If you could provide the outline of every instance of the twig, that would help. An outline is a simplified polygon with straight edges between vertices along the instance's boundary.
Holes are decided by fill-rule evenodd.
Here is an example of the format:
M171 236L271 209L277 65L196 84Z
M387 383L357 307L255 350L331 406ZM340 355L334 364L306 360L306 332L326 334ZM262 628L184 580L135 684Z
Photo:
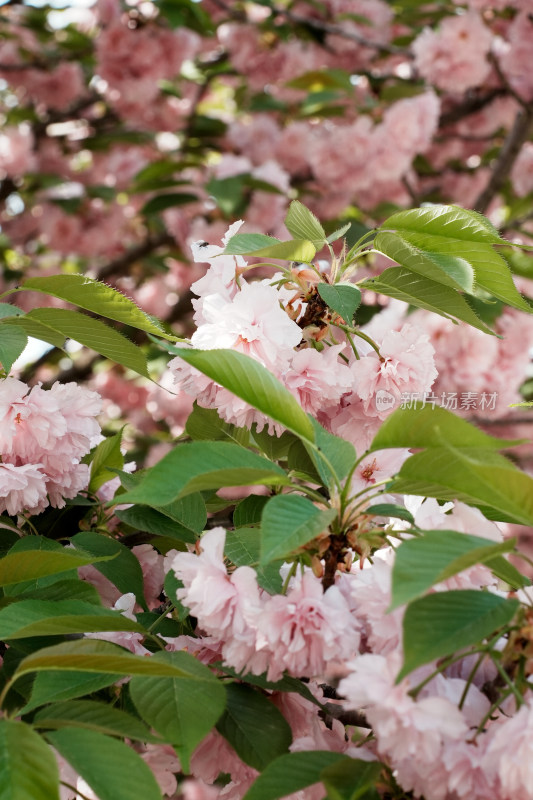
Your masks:
M328 718L338 720L345 725L360 727L370 729L371 727L363 713L358 711L345 710L342 706L331 703L326 703L324 706L325 711L319 712L327 724Z
M482 94L473 94L469 96L462 102L456 105L448 111L442 113L439 120L439 128L446 127L459 121L465 117L477 112L481 110L498 97L504 96L508 93L504 87L499 87Z
M336 35L355 42L369 48L391 55L401 55L412 60L413 56L410 51L403 48L370 40L363 35L339 25L300 15L289 10L271 5L267 5L274 16L283 17L292 22L326 34ZM247 21L246 15L229 7L223 0L213 0L214 4L229 15L233 19L243 22Z
M494 68L500 81L510 95L523 107L527 107L527 101L517 93L509 82L505 74L501 68L499 61L495 54L492 52L488 54L488 59Z
M75 362L68 368L62 371L52 379L43 383L43 389L49 389L56 382L66 383L72 381L77 382L91 375L95 364L102 360L104 356L98 355L94 355L86 359L80 359Z
M418 207L420 204L420 198L414 189L411 185L407 177L403 176L401 180L402 183L409 195L414 206Z
M494 197L502 187L510 172L523 144L529 137L533 124L533 104L524 107L518 112L513 125L502 147L487 186L480 194L474 204L474 210L484 214Z
M412 60L413 56L410 51L403 48L370 40L357 32L347 29L343 26L329 23L319 20L302 16L294 13L288 10L271 7L274 14L284 16L289 20L293 22L321 32L338 36L355 42L369 48L388 54L401 55Z
M174 244L174 238L166 231L154 236L148 236L144 241L132 248L122 255L105 265L99 269L96 276L98 280L103 280L112 276L117 276L126 274L131 266L137 261L145 257L160 247L165 245L169 246Z

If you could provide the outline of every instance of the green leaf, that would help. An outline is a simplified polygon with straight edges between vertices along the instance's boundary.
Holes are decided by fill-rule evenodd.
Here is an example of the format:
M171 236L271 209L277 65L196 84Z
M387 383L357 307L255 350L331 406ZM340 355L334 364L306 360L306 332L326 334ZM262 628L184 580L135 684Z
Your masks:
M233 525L237 528L254 524L259 524L261 520L261 516L265 505L268 501L270 497L263 495L258 495L252 494L242 500L237 504L233 513Z
M332 508L321 512L310 500L295 494L275 495L265 506L262 517L261 540L261 564L265 564L278 559L284 558L310 541L325 530L336 515L336 511Z
M100 321L78 312L63 309L49 308L40 308L30 311L25 317L20 318L22 323L29 320L37 322L52 331L74 340L94 350L104 356L145 377L149 377L146 361L143 351L117 331Z
M322 771L336 763L348 761L348 757L340 753L329 751L303 751L283 755L271 762L261 773L244 796L243 800L276 800L320 782Z
M22 316L9 318L9 326L16 325L23 329L27 335L39 340L46 342L51 345L60 349L64 348L66 336L65 336L38 322L26 314Z
M405 604L422 595L435 584L447 579L478 563L486 563L490 568L490 561L494 556L513 551L516 543L513 539L499 543L476 536L452 530L424 531L423 536L405 541L397 550L392 575L391 610Z
M198 535L193 532L189 529L157 510L148 506L139 505L135 505L123 510L118 510L114 513L119 519L128 525L138 530L192 544L196 542Z
M124 458L121 451L122 435L123 429L112 436L108 437L98 444L91 459L91 467L89 487L89 491L95 493L102 485L116 477L114 473L109 471L108 467L123 469L124 463Z
M315 257L316 249L313 243L305 239L295 239L286 242L282 242L272 237L261 234L237 234L228 241L223 254L234 255L247 255L257 257L271 258L302 262L309 262Z
M185 428L186 433L194 440L225 440L236 441L240 444L246 444L249 437L249 433L246 429L240 428L225 422L219 416L216 409L207 409L197 405L196 400L193 409L187 420Z
M92 531L78 533L70 539L77 546L99 558L94 558L95 568L118 588L123 594L133 592L139 604L146 610L146 602L144 596L144 582L142 570L139 561L129 548L116 540Z
M56 760L51 750L41 737L29 726L22 722L5 719L0 719L0 800L59 800L59 774Z
M10 318L23 315L24 312L19 308L13 304L5 303L0 302L0 319Z
M294 441L298 441L292 433L286 430L279 436L269 433L265 427L260 431L256 431L256 426L253 426L252 431L253 437L253 441L266 457L274 461L281 461L286 460L289 449L291 445Z
M295 398L273 375L254 359L232 350L223 349L209 350L196 350L185 348L175 348L175 353L201 372L301 438L314 441L313 428L307 416Z
M531 313L532 309L515 287L510 270L506 262L499 253L495 252L491 245L477 242L467 242L460 240L448 240L425 233L410 234L402 232L403 237L408 239L412 244L425 251L430 250L439 252L443 257L456 255L465 260L473 267L475 278L475 287L484 289L492 295L509 305L524 311Z
M483 242L493 244L505 242L489 220L477 212L455 206L440 205L436 204L417 209L412 209L395 213L382 224L381 230L388 229L412 231L466 241Z
M312 458L309 452L310 448L305 446L302 441L297 439L290 445L287 456L287 464L289 469L295 477L302 478L307 481L319 485L328 484L331 473L327 465L321 459L321 469L319 471L316 465L317 459L317 454L315 450ZM325 480L321 476L325 475Z
M388 503L379 503L370 506L365 509L364 513L370 515L377 516L398 518L414 525L414 517L409 511L402 506Z
M228 531L226 535L225 552L228 559L236 566L251 566L256 570L258 585L270 594L277 594L281 593L283 582L280 574L283 558L264 565L259 566L261 539L261 532L259 528L251 528L241 527L234 531Z
M353 223L349 222L337 229L328 236L326 240L328 243L332 243L336 241L340 238L344 236L350 229Z
M42 671L37 674L33 684L31 697L28 703L19 712L26 713L48 703L67 700L89 694L113 684L117 679L117 675L113 673L90 673L65 670L60 671Z
M140 211L145 215L154 215L169 208L190 203L198 202L198 196L191 193L165 193L156 196L147 201Z
M162 652L154 655L151 660L173 665L182 671L182 677L164 678L136 677L130 681L130 690L133 701L142 718L176 748L184 771L189 773L189 760L193 751L213 727L225 709L226 703L226 693L223 685L208 668L192 656L184 652L167 653Z
M509 600L490 593L474 590L457 590L446 592L438 592L414 601L406 608L403 624L403 636L404 664L397 678L397 682L420 666L441 658L461 651L484 640L497 630L511 621L519 607L518 600Z
M390 448L416 448L439 447L446 444L456 447L478 447L498 450L520 444L522 440L506 440L491 436L444 408L417 403L411 408L398 408L383 422L371 445L372 451Z
M475 277L473 267L467 260L456 255L438 252L425 251L405 240L400 235L380 231L374 239L373 248L380 251L401 266L435 281L459 290L470 292L474 289ZM438 241L435 246L438 247Z
M233 443L227 442L200 442L179 445L162 458L154 467L147 471L136 488L120 496L119 501L129 503L133 502L153 506L162 507L187 494L207 489L217 489L223 486L234 486L258 484L275 485L284 485L289 482L285 472L274 463Z
M498 556L487 561L487 566L490 568L494 575L504 582L508 584L512 589L517 590L531 585L531 580L525 576L521 574L517 568L503 557Z
M79 579L64 579L56 581L50 585L17 593L17 598L23 599L42 600L47 600L51 601L62 600L66 597L75 600L81 600L87 603L98 606L102 605L101 599L95 587L87 582Z
M452 288L420 275L402 267L392 267L387 269L376 278L367 279L358 284L360 288L369 289L378 293L401 300L416 307L432 311L448 319L458 319L486 333L494 334L477 316L462 296Z
M294 239L304 239L309 240L315 244L325 243L326 238L326 234L321 224L315 215L305 206L300 202L294 199L291 203L284 221L288 230Z
M457 257L468 262L474 270L475 279L474 285L484 289L497 298L514 307L531 312L527 303L517 290L513 282L511 274L504 259L492 249L493 244L506 244L492 224L483 216L472 211L453 206L432 206L395 213L381 226L381 230L395 229L402 239L425 253L437 254L441 257Z
M249 528L243 527L236 530L227 532L226 535L224 551L227 558L236 566L253 566L257 565L259 561L260 551L261 533L259 528Z
M53 704L35 714L33 722L36 727L43 729L57 729L79 727L99 732L107 735L136 740L143 742L160 742L159 738L152 735L146 725L136 717L124 711L104 703L90 700L75 700L71 701Z
M23 329L13 325L5 324L0 326L0 367L4 370L6 374L10 372L13 364L25 349L28 341L27 335Z
M329 800L357 800L362 797L366 800L379 800L380 796L375 789L375 784L379 781L383 766L380 762L372 762L356 759L349 759L338 762L325 768L321 774L322 781L328 793Z
M134 750L122 742L94 731L80 728L69 728L47 734L47 739L60 754L87 783L100 800L162 800L161 791L150 768Z
M206 504L200 492L194 492L187 495L164 506L156 507L159 511L185 527L195 534L199 534L204 530L207 519L207 515Z
M273 237L257 233L251 233L249 234L236 234L227 243L224 253L232 255L249 255L257 251L280 244L280 240Z
M115 611L78 600L49 601L25 599L15 602L0 610L0 640L11 640L32 637L103 631L132 631L143 632L143 627Z
M41 649L29 655L21 661L15 673L17 677L28 673L46 670L87 672L92 673L112 673L116 675L141 675L167 677L184 677L186 673L173 665L142 656L137 656L122 648L109 642L95 639L80 639Z
M470 447L459 450L450 446L442 446L415 454L405 461L399 473L389 486L392 492L421 495L446 500L460 500L471 505L483 505L504 513L519 524L533 526L533 479L515 467L510 461L487 448Z
M213 178L209 180L206 186L207 191L225 215L232 216L237 216L246 209L246 200L244 194L245 184L243 174L227 177L229 178L217 179Z
M7 586L37 579L46 576L60 574L102 560L100 556L82 555L70 550L48 551L37 549L24 552L10 552L0 560L0 586ZM110 558L106 553L105 559Z
M167 339L175 340L165 332L158 321L145 313L129 298L110 286L83 275L67 275L63 274L46 277L34 277L26 280L19 289L37 291L71 302L79 307L124 324Z
M328 306L332 310L340 315L347 325L351 325L356 311L361 302L361 292L356 286L346 283L339 283L332 285L325 283L318 283L317 289L320 296Z
M356 460L356 454L355 449L351 443L326 431L314 418L310 417L315 431L315 438L316 448L306 445L307 451L318 471L325 485L331 489L336 477L339 481L346 477Z
M292 740L291 728L277 707L262 694L243 684L231 683L226 686L227 696L227 709L216 725L218 731L224 736L244 762L255 769L262 770L277 757L287 752Z

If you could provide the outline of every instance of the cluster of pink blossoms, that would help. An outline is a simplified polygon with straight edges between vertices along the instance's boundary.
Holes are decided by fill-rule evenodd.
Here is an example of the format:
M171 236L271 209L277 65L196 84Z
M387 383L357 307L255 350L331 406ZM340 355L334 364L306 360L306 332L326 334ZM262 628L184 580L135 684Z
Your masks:
M427 681L414 697L409 693L433 674L436 663L425 665L397 684L396 678L402 663L402 637L403 607L387 614L391 599L391 578L395 555L393 547L376 552L373 563L337 576L336 584L323 592L320 581L310 570L290 580L286 594L272 596L258 587L256 573L249 567L240 567L228 575L224 561L225 531L218 527L202 535L200 554L178 553L171 566L183 585L177 596L198 620L196 634L186 645L207 663L219 659L240 672L258 674L265 672L270 680L278 680L283 673L311 679L311 685L341 676L339 691L344 708L363 712L376 738L363 747L349 743L335 727L329 732L311 708L292 708L305 702L289 698L280 706L290 722L295 737L290 750L329 749L348 753L355 758L378 759L388 764L403 790L435 800L527 800L532 790L531 745L525 733L533 724L533 696L518 711L511 697L488 719L490 702L482 690L485 683L496 679L496 667L487 657L472 674L476 657L468 656ZM475 532L496 542L502 540L502 531L477 511L460 503L439 506L436 501L406 496L405 501L419 527ZM218 734L214 733L196 751L192 761L193 774L211 784L223 766L234 778L220 797L240 798L257 773L237 762ZM434 591L471 589L499 592L489 568L478 564L434 587ZM203 754L207 744L211 758L208 770ZM314 789L301 797L315 799Z
M377 343L380 347L380 357L366 341L357 339L357 355L337 328L337 343L316 341L314 328L303 321L307 305L301 283L307 281L310 290L317 279L310 271L295 269L294 284L278 285L280 273L271 278L248 283L242 275L247 265L242 257L223 255L224 248L197 242L191 247L195 261L210 264L207 274L191 286L198 299L193 300L197 328L191 338L191 344L198 349L230 348L254 358L273 373L291 392L306 411L316 416L325 427L351 440L359 452L365 451L384 418L398 406L404 393L428 393L437 375L434 363L434 351L425 332L406 322L399 331L385 333ZM278 430L265 416L185 363L177 357L168 364L181 390L195 397L200 406L217 409L219 415L229 423L249 427L255 422L260 430L267 424L271 430ZM230 227L223 239L224 246L243 224L238 222ZM390 399L390 404L380 404L379 397L384 391ZM363 424L353 424L357 417Z
M30 389L26 384L13 378L6 378L0 382L0 513L6 511L12 516L26 510L30 514L41 513L49 504L60 509L65 505L65 498L71 498L88 485L90 467L79 462L99 440L100 428L95 416L101 411L101 402L98 394L74 384L54 384L49 391L38 385Z

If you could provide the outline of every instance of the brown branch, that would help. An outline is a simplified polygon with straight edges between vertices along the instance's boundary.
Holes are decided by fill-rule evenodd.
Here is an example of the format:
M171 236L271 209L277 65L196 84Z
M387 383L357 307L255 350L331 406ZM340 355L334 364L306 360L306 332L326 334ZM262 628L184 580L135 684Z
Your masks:
M271 5L268 5L273 15L279 17L284 17L291 22L325 34L336 35L355 42L363 46L391 55L402 55L412 60L413 55L406 49L392 45L385 44L370 40L363 35L339 25L300 15L289 10ZM247 18L243 12L230 8L224 0L211 0L216 6L227 13L229 17L237 21L246 22Z
M16 183L12 179L8 177L0 182L0 202L4 202L16 189Z
M480 194L474 204L474 210L484 214L494 197L504 184L514 164L522 146L529 136L533 125L533 103L519 110L512 127L501 149L500 153L492 171L490 179L486 187Z
M345 725L360 727L370 729L371 727L363 713L358 711L346 710L342 706L332 703L327 703L323 706L325 710L320 712L320 714L326 723L332 720L338 720Z
M454 106L448 111L442 113L439 120L439 127L446 127L459 121L465 117L477 112L481 110L491 103L496 98L507 94L506 88L499 87L482 94L477 93L469 96L463 101Z
M394 45L384 44L370 40L355 31L349 30L340 25L328 23L320 20L299 15L288 10L271 7L274 14L284 16L290 21L327 34L336 35L355 42L363 46L391 55L401 55L412 60L413 56L409 50Z
M510 95L517 101L520 106L527 107L527 101L517 93L509 82L505 74L502 69L499 61L495 54L492 52L488 54L488 60L493 66L500 81Z
M91 375L95 364L104 358L98 354L96 355L91 355L87 358L82 358L73 363L73 365L62 371L52 379L43 383L43 388L48 389L56 382L66 383L72 381L77 382Z
M413 187L411 185L407 177L404 175L401 180L402 183L408 193L411 200L414 206L417 207L420 205L420 198Z
M25 71L31 69L41 69L43 70L47 68L46 65L41 62L29 62L25 63L0 63L0 72L14 72Z
M137 261L147 256L160 247L165 245L169 246L174 244L174 238L166 231L155 236L148 236L146 240L128 250L122 255L100 268L97 273L96 278L99 280L104 280L112 276L118 276L126 274L131 266Z

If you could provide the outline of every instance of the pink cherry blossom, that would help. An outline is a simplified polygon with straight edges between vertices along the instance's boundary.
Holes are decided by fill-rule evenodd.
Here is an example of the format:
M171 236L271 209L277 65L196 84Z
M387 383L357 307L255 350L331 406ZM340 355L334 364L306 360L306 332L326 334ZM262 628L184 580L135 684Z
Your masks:
M132 551L139 561L143 572L144 584L144 593L149 608L154 608L160 605L159 595L161 594L163 587L165 575L163 565L163 557L150 544L143 544L132 547Z
M533 143L527 141L523 146L512 168L511 177L514 190L519 197L524 197L533 191Z
M472 11L461 15L444 17L437 32L427 28L415 40L412 47L415 57L415 63L422 76L429 82L446 91L458 94L482 83L488 76L490 67L487 57L491 43L491 33L485 26L476 12Z
M301 330L297 324L290 319L280 307L276 288L260 283L243 284L241 289L229 303L218 295L210 295L204 301L203 312L206 322L199 326L191 338L192 345L200 349L225 348L233 348L255 358L268 367L275 369L288 360L292 351L301 341Z
M283 378L285 385L296 397L305 411L315 415L325 406L337 404L342 396L350 391L353 381L353 377L348 366L340 362L339 356L344 350L344 345L336 345L319 352L311 348L301 349L292 356L290 366Z
M529 697L515 715L503 719L489 729L490 743L486 751L485 769L489 777L495 768L501 784L501 792L500 796L502 800L528 800L533 794L533 760L532 756L533 738L529 727L533 728L533 705Z
M508 30L508 39L499 58L500 64L513 89L528 103L533 97L533 79L532 75L533 63L533 56L530 45L533 24L528 13L530 9L527 3L523 10L515 16Z
M34 139L30 129L23 126L17 127L4 127L3 133L0 133L0 176L19 177L25 173L35 168L35 156L33 151L34 145Z
M8 378L0 382L0 451L5 467L9 464L20 466L25 465L28 479L27 491L37 491L37 474L30 467L38 468L39 474L45 481L49 502L55 507L63 507L67 498L72 498L82 489L86 488L89 477L89 467L79 462L98 441L99 426L95 418L101 407L99 395L73 383L64 385L56 384L47 392L38 384L31 389L22 382L12 378ZM41 512L47 505L40 493L33 506L35 514ZM26 506L29 495L24 502Z
M346 708L363 709L377 737L379 754L390 759L395 769L406 763L415 780L410 781L406 774L401 785L408 790L414 788L420 773L433 766L440 756L444 742L461 740L469 730L460 710L445 697L429 696L414 701L408 693L411 686L407 678L396 684L396 677L401 664L401 655L395 651L388 656L369 654L360 655L349 664L351 671L349 676L341 681L339 690L346 698Z
M434 363L434 351L428 336L407 322L400 331L391 331L384 336L380 346L380 357L373 351L352 364L355 383L354 393L363 401L365 412L384 418L401 403L402 393L415 394L421 397L430 389L437 375ZM390 403L381 402L383 398L390 399Z
M259 646L268 648L271 653L268 668L268 680L278 680L285 669L295 676L317 676L323 673L331 660L347 658L357 650L359 643L359 632L355 621L341 592L333 585L324 593L320 582L311 572L306 572L285 595L275 595L267 601L258 622L260 633Z
M355 493L361 492L366 489L370 490L373 486L391 478L398 472L405 460L409 457L410 453L407 449L392 448L384 451L375 451L361 461L354 472L352 480L352 491Z
M361 629L362 639L366 647L374 653L384 655L401 650L402 633L403 607L387 612L391 602L391 592L392 570L395 552L392 548L383 548L375 554L372 565L366 563L362 569L355 564L350 573L343 574L338 584L344 594L349 596L352 612L357 619Z
M198 620L199 627L208 634L223 639L222 653L225 661L240 671L245 670L260 674L266 670L269 653L256 652L257 621L262 612L263 602L259 592L256 572L250 567L238 567L231 576L227 575L223 557L225 531L221 528L215 528L203 534L201 541L202 551L199 556L191 553L178 553L172 563L172 568L185 587L178 590L178 597Z
M46 477L42 470L42 464L26 464L18 466L8 463L0 463L0 513L6 512L12 516L26 510L33 514L39 513L48 505L47 498Z
M156 779L162 794L166 797L174 796L177 788L177 781L175 776L181 769L180 763L173 748L169 745L158 745L148 744L143 747L143 751L140 755L143 760L150 768Z
M195 780L189 779L184 781L180 788L182 792L184 800L216 800L219 796L219 788L207 784L200 780Z

